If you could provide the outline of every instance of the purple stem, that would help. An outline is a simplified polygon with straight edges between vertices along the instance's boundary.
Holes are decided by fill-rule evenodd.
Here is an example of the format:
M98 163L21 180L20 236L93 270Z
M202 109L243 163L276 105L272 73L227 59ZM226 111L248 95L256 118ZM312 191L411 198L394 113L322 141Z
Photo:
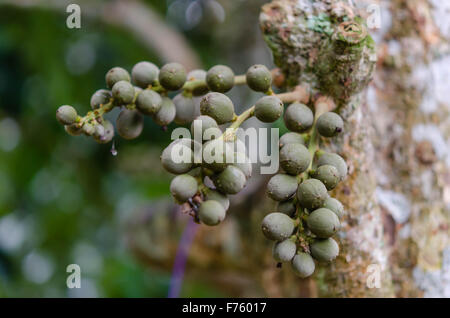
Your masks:
M195 236L198 226L199 225L190 218L185 228L180 240L176 254L172 275L169 287L168 298L178 298L180 293L181 287L186 266L187 257L193 240Z

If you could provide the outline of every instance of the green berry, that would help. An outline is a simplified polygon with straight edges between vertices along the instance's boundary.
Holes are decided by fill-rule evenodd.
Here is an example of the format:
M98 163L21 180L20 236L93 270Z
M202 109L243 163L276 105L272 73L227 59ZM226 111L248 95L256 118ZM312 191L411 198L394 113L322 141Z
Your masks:
M117 82L121 81L125 81L130 82L130 76L128 72L124 69L120 67L115 67L113 68L107 72L106 77L106 83L108 88L111 89Z
M190 130L193 138L195 137L195 132L199 133L197 131L201 132L201 140L203 141L205 136L205 132L209 129L213 129L218 131L219 132L220 130L217 123L212 117L205 115L200 115L192 122Z
M116 121L116 126L118 134L123 138L128 140L137 138L142 132L144 124L143 118L141 114L135 110L123 109L119 115Z
M126 81L120 81L115 84L114 85L112 89L112 94L115 102L119 105L124 105L132 103L134 100L135 95L135 91L133 85L130 83Z
M213 181L218 191L227 194L236 194L242 190L245 186L246 182L246 178L243 172L238 168L232 165L225 168L219 175L215 177Z
M169 172L175 174L182 174L186 173L192 169L193 165L193 152L191 148L192 146L192 140L188 139L179 139L174 141L167 147L163 150L161 157L161 161L164 169Z
M265 93L270 89L272 82L272 77L271 73L266 66L262 65L252 65L248 70L246 74L246 81L248 86L252 89L256 91Z
M66 132L70 135L74 136L78 136L82 134L82 128L78 127L77 124L73 124L71 125L65 125L64 127Z
M330 261L336 258L339 253L339 247L335 240L332 238L326 238L328 239L324 239L318 240L311 244L310 247L311 253L314 258L319 261L326 262Z
M307 170L310 164L311 160L311 155L308 150L304 145L300 144L288 144L281 148L279 156L280 160L280 166L289 174L293 175L297 175Z
M290 237L294 230L294 221L288 216L282 213L274 212L269 214L263 219L262 224L262 231L266 238L270 240L277 241L283 241Z
M219 202L212 200L208 200L201 203L198 213L199 218L201 222L207 225L212 226L216 225L223 221L226 215L226 212L223 206Z
M90 105L92 109L98 109L100 106L105 104L109 102L112 96L111 91L103 89L99 89L101 90L97 90L92 96L90 101Z
M242 152L235 152L234 155L234 160L233 165L239 168L244 174L247 180L251 177L252 173L252 164L249 158Z
M163 97L161 107L157 113L153 116L154 121L159 125L162 126L166 126L170 124L174 119L176 115L176 108L174 104L171 99L167 97Z
M199 69L197 69L189 72L187 76L188 80L190 80L194 81L199 80L206 81L206 76L207 72L203 70ZM205 82L205 85L199 86L193 89L192 92L193 96L201 96L207 94L209 90Z
M279 140L279 142L280 148L288 144L300 144L305 145L305 141L302 135L298 133L294 132L287 132L289 133L285 133Z
M319 208L323 206L325 200L328 196L327 190L324 184L320 181L316 179L307 179L300 184L297 191L297 197L301 205L305 208L312 210Z
M256 102L255 107L255 116L261 121L266 123L270 123L276 121L282 115L283 111L283 103L278 97L274 96L264 96Z
M194 101L192 97L186 97L181 93L176 96L173 99L176 109L175 123L179 124L180 125L184 125L190 123L194 120L195 116L195 111L196 107Z
M333 137L343 131L343 128L344 124L342 118L337 114L333 112L327 112L321 115L320 115L317 121L317 129L320 135L324 137Z
M182 88L186 81L187 77L185 68L181 64L177 63L168 63L161 68L159 75L159 82L165 89L174 91Z
M203 147L202 152L202 166L206 168L215 172L220 172L224 170L227 166L227 162L232 160L234 155L230 146L221 139L213 139L213 140L206 142ZM227 156L231 156L231 160L227 160Z
M344 214L344 208L341 202L334 198L330 197L328 197L325 201L323 207L328 209L335 213L338 217L338 218L342 218L342 217Z
M223 65L217 65L208 70L206 77L206 81L207 85L211 91L217 92L224 93L230 90L234 85L234 74L232 70L228 67Z
M294 216L296 211L296 207L293 200L292 199L286 201L278 202L277 206L276 211L287 215L292 217L293 216Z
M317 166L319 167L325 165L331 165L337 168L338 171L340 176L340 180L344 180L347 175L347 172L348 168L346 163L344 159L340 156L334 153L325 153L321 155L320 156L317 161Z
M154 64L149 62L140 62L135 65L132 70L132 80L137 86L146 89L149 85L153 85L158 78L159 72L159 68Z
M82 128L84 134L88 136L92 136L95 132L96 131L95 126L89 123L85 123Z
M206 201L211 200L217 201L218 202L223 206L225 210L228 210L230 203L228 196L225 194L223 194L218 191L211 189L207 188L204 193L204 197Z
M161 96L157 93L151 90L144 90L137 96L136 103L136 107L142 114L152 116L156 114L161 108L163 102Z
M172 181L170 185L170 191L175 200L179 203L183 203L187 201L191 198L196 194L198 189L198 185L196 179L191 176L186 174L182 174L175 177Z
M292 260L296 253L297 248L295 243L292 240L288 239L280 242L275 242L272 251L272 255L274 259L278 262L288 262Z
M274 200L279 201L284 201L290 198L296 193L298 185L296 177L285 174L277 174L270 179L267 186L267 190L268 196Z
M225 95L221 93L211 92L202 98L200 105L201 114L209 116L216 120L219 125L227 123L233 120L234 114L234 106L231 100Z
M314 174L314 178L319 180L326 186L327 190L331 190L335 188L339 182L340 180L340 175L336 167L331 165L325 165L318 167Z
M340 227L340 223L338 218L336 214L330 210L325 208L319 208L311 213L308 217L307 224L310 230L320 238L327 238L332 236L338 231Z
M64 125L70 125L75 123L77 119L78 116L76 110L71 106L67 105L63 105L58 108L56 112L56 117L59 122Z
M313 124L314 116L310 108L303 104L298 103L294 103L289 105L286 110L284 116L284 121L287 128L291 131L302 133L309 129Z
M310 276L314 273L315 269L315 265L314 261L310 255L311 254L303 253L303 252L295 255L292 260L291 264L293 270L296 275L302 278L305 278Z
M109 142L113 139L114 135L114 127L111 122L107 120L103 120L102 125L104 129L103 134L102 136L98 136L94 135L94 138L96 142L103 144L105 144Z

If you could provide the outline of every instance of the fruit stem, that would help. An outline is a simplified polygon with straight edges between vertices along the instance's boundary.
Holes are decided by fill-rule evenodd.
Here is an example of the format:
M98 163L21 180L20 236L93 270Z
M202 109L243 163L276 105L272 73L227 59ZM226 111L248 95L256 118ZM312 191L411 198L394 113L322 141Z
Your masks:
M113 99L111 99L108 103L104 104L102 104L99 108L92 111L90 111L83 117L78 121L77 125L80 129L84 124L89 122L97 118L101 117L106 113L110 111L114 108Z
M235 76L235 85L245 85L246 83L246 75L239 75Z
M253 106L248 109L235 118L232 124L228 127L223 135L222 134L223 138L226 142L234 140L236 130L241 126L241 124L254 115L255 106Z
M308 103L310 95L306 88L304 86L300 85L296 86L294 90L290 92L283 93L274 95L277 96L282 102L286 103L299 102L306 104Z

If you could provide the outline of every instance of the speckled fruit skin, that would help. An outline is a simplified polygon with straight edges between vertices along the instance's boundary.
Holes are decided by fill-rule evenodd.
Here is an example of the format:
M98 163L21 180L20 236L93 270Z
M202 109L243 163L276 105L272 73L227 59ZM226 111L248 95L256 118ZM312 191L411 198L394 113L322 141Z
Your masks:
M162 67L159 73L159 81L162 86L168 90L172 90L173 91L181 89L185 83L187 78L186 71L182 65L178 63L168 63Z
M211 91L216 92L224 93L229 91L234 85L234 74L232 70L228 67L224 65L217 65L208 70L206 77L206 81L207 85Z
M339 172L335 166L329 165L325 165L318 167L314 174L314 178L318 179L319 180L326 186L327 190L331 190L335 188L338 184L340 180L340 176Z
M173 98L173 103L175 104L176 110L176 115L174 120L176 124L183 125L190 123L194 120L195 116L195 109L196 107L194 101L192 97L187 97L180 93Z
M157 93L151 90L143 90L137 97L136 102L136 106L139 111L143 114L150 116L152 116L156 114L160 109L162 105L162 100L161 96Z
M104 128L104 132L102 136L94 136L95 141L99 143L104 144L108 143L113 139L114 135L114 128L113 124L109 121L107 120L103 120L102 125Z
M116 121L116 126L118 134L123 138L129 140L137 138L142 132L144 124L143 117L135 110L123 109L119 115Z
M275 121L280 118L283 112L283 103L278 97L274 96L264 96L256 102L255 107L255 116L261 121L267 123L271 123Z
M128 72L124 69L120 67L114 67L108 71L105 77L105 80L108 88L111 89L117 82L121 81L125 81L130 82L130 76Z
M294 103L289 105L286 110L284 116L284 121L287 128L291 131L297 132L301 133L307 131L313 124L314 116L310 108L303 104L298 103Z
M170 124L174 119L176 114L176 109L174 104L170 98L164 97L162 99L162 103L161 107L157 113L153 116L154 121L159 125L162 126L166 126Z
M159 74L159 70L157 66L150 62L143 61L138 63L133 67L131 76L134 83L139 87L144 89L148 87L149 85L153 85L158 78Z
M256 91L265 93L270 89L272 82L272 77L271 73L266 66L257 64L250 67L246 73L246 80L247 84L251 89Z
M186 174L182 174L175 177L172 181L170 185L170 192L177 202L182 203L187 201L187 200L195 195L198 189L198 185L196 179L191 176Z
M283 201L287 200L293 196L297 192L298 185L296 177L285 174L277 174L272 177L269 181L267 186L267 190L268 196L274 200L279 201Z
M275 242L272 251L272 255L274 259L278 262L288 262L292 260L295 255L297 250L296 245L292 240L288 239L281 242Z
M114 85L112 89L112 96L113 94L114 102L118 105L124 105L132 103L134 99L135 95L135 91L133 86L130 82L126 81L120 81L115 84Z
M305 141L302 135L298 133L294 132L288 132L281 136L279 140L279 144L280 148L288 144L300 144L305 145Z
M281 213L285 214L291 217L294 216L294 215L296 211L296 207L293 201L294 200L288 200L286 201L278 202L276 210Z
M342 218L344 214L344 208L341 202L334 198L330 197L328 197L325 201L323 207L328 209L335 213L338 217L338 218Z
M71 106L67 105L63 105L58 108L56 112L56 117L59 122L64 125L70 125L76 122L78 116L76 110Z
M206 81L206 76L207 72L203 70L199 69L195 69L197 70L193 70L188 73L187 78L189 80L202 80ZM199 86L195 88L192 91L193 96L200 96L204 95L209 92L209 88L206 86Z
M301 278L305 278L310 276L314 273L315 269L315 265L314 261L310 255L306 253L297 253L293 258L291 262L292 268L295 274Z
M320 238L327 238L332 236L338 231L340 227L340 223L338 218L336 214L330 210L325 208L319 208L311 213L308 217L307 222L308 228L315 234Z
M288 216L282 213L274 212L269 214L263 219L262 224L262 231L265 237L270 240L277 241L282 241L290 237L294 230L294 221Z
M198 213L199 218L201 222L207 225L212 226L216 225L223 221L226 215L226 212L223 206L219 202L212 200L208 200L201 203Z
M175 174L182 174L187 172L192 169L193 165L193 153L191 147L191 140L185 139L179 139L181 140L176 140L163 150L161 157L161 161L164 169L169 172ZM172 151L177 152L181 155L186 153L186 157L191 158L190 163L189 161L183 162L175 162L172 157ZM189 142L189 146L185 145Z
M227 166L227 157L230 152L232 155L232 150L226 143L219 139L214 139L207 142L203 145L202 162L202 166L215 172L220 172L224 170Z
M332 238L326 238L328 239L323 239L313 242L310 246L311 253L314 258L319 261L323 262L327 262L331 261L335 259L339 253L339 247L335 240Z
M214 92L210 92L202 98L200 105L200 110L202 115L206 115L211 117L216 120L219 125L229 122L233 119L234 115L234 106L231 100L225 95L221 93Z
M246 178L243 172L238 168L232 165L225 168L213 181L218 191L227 194L236 194L242 190L245 186L246 182Z
M225 194L221 193L218 191L211 189L208 188L204 193L205 200L213 200L218 202L223 206L225 210L228 210L230 203L228 196Z
M333 112L327 112L321 115L320 115L317 121L317 129L320 135L324 137L333 137L337 135L341 132L343 131L344 123L341 117L337 114Z
M318 158L317 162L317 166L319 167L325 165L330 165L335 166L338 170L340 176L340 180L344 180L346 178L348 169L347 165L345 161L342 157L337 154L333 153L324 153Z
M194 138L196 132L199 133L195 130L198 130L201 134L202 142L204 139L204 134L207 129L219 129L217 122L211 117L206 115L201 115L194 119L194 120L191 124L191 129L190 127L191 135ZM201 123L201 128L200 126Z
M111 91L104 89L99 89L101 90L97 90L91 97L90 101L90 105L92 109L97 109L102 105L108 103L112 97L112 95Z
M307 179L300 184L297 191L297 197L301 205L309 210L313 210L322 207L326 198L328 197L327 189L322 182L316 179Z
M281 148L279 155L280 161L280 165L284 171L285 171L289 174L293 175L297 175L305 171L309 167L311 160L311 155L308 150L304 145L298 144L288 144Z

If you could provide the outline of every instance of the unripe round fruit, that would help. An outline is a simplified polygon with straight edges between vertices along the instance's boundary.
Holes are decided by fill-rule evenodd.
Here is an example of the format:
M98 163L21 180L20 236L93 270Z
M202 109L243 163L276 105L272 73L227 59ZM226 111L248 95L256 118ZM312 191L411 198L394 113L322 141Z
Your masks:
M230 90L234 85L234 74L232 70L228 67L223 65L217 65L208 70L206 77L206 81L207 85L211 91L217 92L224 93Z
M266 66L262 65L252 65L248 70L246 74L246 81L248 86L252 89L256 91L265 93L270 89L272 82L272 77L271 73Z
M118 134L123 138L129 140L137 138L141 134L143 129L144 123L143 117L135 110L123 109L119 115L116 121L116 126Z
M239 152L235 152L234 155L234 160L233 165L239 168L244 174L247 180L251 177L252 173L252 164L250 160L245 154L246 153Z
M335 240L332 238L326 238L328 239L324 239L318 240L311 244L310 247L311 253L314 258L319 261L327 262L332 260L336 258L339 253L339 247Z
M162 100L162 104L160 109L153 117L154 121L159 125L162 126L166 126L170 124L174 119L176 114L176 109L174 104L171 99L167 97L163 97Z
M272 251L272 255L274 259L278 262L288 262L292 260L296 253L297 248L295 243L292 240L288 239L281 242L275 242Z
M301 205L305 208L312 210L322 207L325 200L328 196L327 190L323 183L316 179L307 179L300 184L297 191L297 197Z
M337 114L333 112L327 112L321 115L320 115L317 121L317 129L320 135L324 137L333 137L343 131L343 128L344 124L342 118Z
M95 132L95 128L94 125L93 125L89 123L85 123L82 128L84 134L88 136L92 136Z
M341 202L334 198L330 197L328 197L325 201L323 207L328 209L335 213L338 217L339 218L341 218L344 214L344 208Z
M90 105L93 110L98 109L100 106L105 104L109 102L112 96L112 95L111 91L104 89L99 89L101 90L97 90L92 96L90 101Z
M337 168L331 165L324 165L319 167L318 167L314 174L314 178L319 180L326 186L327 190L331 190L335 188L339 182L340 180L340 176L338 171Z
M177 63L168 63L161 68L159 75L159 81L162 86L168 90L172 90L174 91L182 88L186 81L187 77L185 68L181 64Z
M159 75L159 71L158 67L154 64L149 62L144 61L138 63L133 67L132 72L132 79L135 84L139 87L144 88L144 89L153 84L157 80Z
M319 167L325 165L331 165L337 168L338 171L340 176L340 180L344 180L347 175L347 172L348 168L346 163L344 159L340 156L338 154L332 153L324 153L318 158L317 162L317 166Z
M234 106L231 100L225 95L221 93L211 92L202 98L200 105L201 114L209 116L216 120L219 125L229 122L233 119L234 115Z
M223 221L226 215L226 212L223 206L218 202L213 200L209 200L201 203L198 213L199 218L201 222L207 225L212 226L216 225Z
M224 170L227 166L227 156L233 156L232 150L230 146L225 142L221 139L214 139L207 142L203 145L202 152L202 166L215 172L220 172Z
M194 119L194 120L191 125L190 131L193 138L195 137L195 133L197 130L202 132L201 133L201 139L203 142L204 138L204 134L206 130L211 128L214 129L219 129L217 122L211 117L206 115L201 115ZM201 124L201 128L200 130L200 126Z
M246 182L246 178L243 172L238 168L232 165L225 168L218 176L214 178L213 182L217 189L219 191L226 194L236 194L242 190L245 186Z
M320 238L327 238L332 236L338 231L340 227L340 223L338 218L335 213L328 209L324 208L319 208L311 213L308 217L307 224L310 230Z
M95 126L95 130L93 136L95 138L101 139L105 134L105 130L104 126L100 124L96 124Z
M310 108L303 104L298 103L294 103L289 105L286 110L284 116L284 121L287 128L291 131L302 133L309 129L313 124L314 120L314 116Z
M187 201L191 198L196 194L198 189L198 185L196 179L191 176L186 174L182 174L175 177L172 181L170 185L170 191L172 195L178 203L183 203Z
M176 110L176 115L174 120L176 124L183 125L190 123L194 120L195 116L195 104L192 97L187 97L180 93L173 98L173 103L175 104Z
M108 143L109 142L113 139L114 135L114 128L113 124L109 121L107 120L103 120L102 125L104 129L104 132L102 136L95 136L94 134L94 140L99 143L104 144Z
M71 106L67 105L63 105L58 108L56 112L56 117L59 122L64 125L70 125L76 122L78 116L76 110Z
M283 111L283 103L278 97L274 96L264 96L256 102L255 107L255 116L261 121L266 123L270 123L275 121L282 115Z
M137 96L136 103L136 107L142 114L152 116L156 114L161 108L163 102L161 96L157 93L151 90L144 90Z
M64 127L66 132L70 135L74 136L78 136L82 134L82 128L77 127L76 123L71 125L65 125Z
M289 216L293 216L294 215L296 211L296 207L293 201L294 200L288 200L286 201L278 202L276 210L281 213L285 214Z
M124 81L120 81L115 84L114 85L112 89L112 94L115 102L120 105L125 104L129 104L133 102L135 95L135 91L133 86L130 82Z
M280 161L280 166L289 174L293 175L297 175L307 170L310 164L311 160L311 155L308 150L304 145L298 144L288 144L281 148L279 155Z
M217 201L218 202L222 205L225 210L228 210L230 203L228 196L225 194L223 194L218 191L211 189L207 188L209 189L205 190L204 195L206 201L211 200Z
M266 238L270 240L277 241L282 241L290 237L294 230L294 221L288 216L282 213L275 212L269 214L263 219L262 224L262 231Z
M169 172L175 174L182 174L186 173L192 169L193 165L193 152L191 148L192 140L186 139L178 139L173 142L167 147L163 150L161 157L161 161L164 169ZM189 143L189 145L186 144Z
M298 133L294 132L288 132L281 136L279 140L279 144L280 148L288 144L300 144L305 145L305 141L302 135Z
M114 67L108 71L105 77L106 81L107 87L111 89L117 82L121 81L125 81L130 82L130 76L128 72L124 69L120 67Z
M287 200L293 196L297 190L298 185L296 177L285 174L277 174L272 177L269 181L267 186L267 190L268 196L274 200L279 201L283 201Z
M310 254L301 252L295 255L292 260L291 264L293 270L296 275L302 278L305 278L310 276L314 273L315 269L315 265L314 261L310 255Z
M197 70L193 70L188 73L187 78L189 80L202 80L206 81L206 71L199 69L195 69ZM193 96L200 96L204 95L208 93L209 89L206 84L203 86L199 86L193 89L192 92Z

